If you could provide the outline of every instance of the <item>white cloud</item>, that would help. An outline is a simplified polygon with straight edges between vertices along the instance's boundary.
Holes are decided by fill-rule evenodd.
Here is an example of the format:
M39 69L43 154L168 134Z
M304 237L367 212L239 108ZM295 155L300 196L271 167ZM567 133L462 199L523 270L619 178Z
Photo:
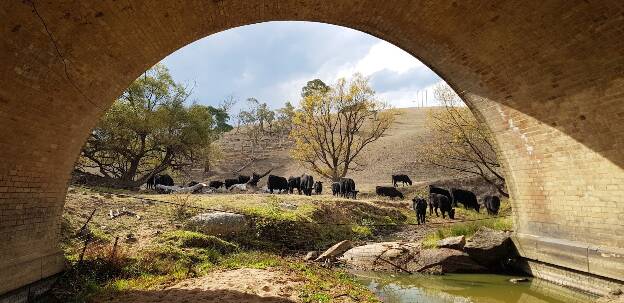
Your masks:
M442 81L436 83L425 87L421 89L417 89L410 87L402 89L383 92L376 94L379 101L385 102L396 108L431 106L436 106L440 104L435 100L433 91L436 85Z
M356 72L362 73L363 75L368 76L380 71L386 70L401 74L415 68L426 67L420 61L401 49L385 41L380 41L372 46L367 54L362 58L353 66L349 69L340 71L339 74L340 77L347 77Z
M427 90L430 102L434 99L430 87L440 79L420 61L394 45L361 32L342 27L318 23L300 22L269 22L232 29L207 37L179 50L164 60L170 68L175 79L179 81L198 84L192 96L201 103L215 104L228 95L234 95L243 100L249 97L255 97L275 108L282 106L286 100L298 104L301 89L307 81L318 78L331 85L340 77L350 78L356 71L371 78L371 84L377 92L378 97L396 107L407 107L416 106L415 102L421 95L418 91Z

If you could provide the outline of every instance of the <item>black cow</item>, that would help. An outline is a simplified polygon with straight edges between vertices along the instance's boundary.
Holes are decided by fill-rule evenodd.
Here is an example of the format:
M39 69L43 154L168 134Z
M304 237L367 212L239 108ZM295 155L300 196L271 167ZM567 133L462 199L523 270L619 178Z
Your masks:
M217 180L213 181L210 181L209 183L209 187L217 189L222 187L224 184L224 182L220 181L216 181Z
M263 174L261 174L261 175L255 172L253 172L251 178L246 183L250 186L254 186L255 188L260 180L260 179L269 174L272 170L271 168L270 170L269 170Z
M187 187L191 187L196 185L200 183L196 181L190 181L187 185Z
M389 197L393 199L397 197L401 198L399 199L404 199L404 195L398 190L394 187L386 186L376 186L376 194L380 196L384 196Z
M304 194L308 196L311 196L314 185L314 180L312 176L305 174L304 173L301 177L301 189Z
M149 189L153 189L155 187L156 183L155 184L156 178L159 176L151 176L146 182L146 188Z
M332 185L332 192L333 196L339 196L340 194L340 192L341 186L339 182L333 182Z
M398 182L402 182L404 186L407 184L412 185L412 182L408 175L401 174L397 174L399 175L392 175L392 182L394 187L396 187L398 186Z
M412 205L413 208L416 213L418 225L423 224L425 224L426 211L427 207L427 203L425 199L418 197L416 197L412 199L413 204Z
M250 176L240 175L238 177L238 184L244 184L248 182L248 180L249 182L251 178Z
M236 184L239 184L239 179L237 178L227 178L229 179L225 179L224 182L226 189L228 189L232 186Z
M451 194L449 191L439 187L433 185L429 185L429 194L435 193L436 194L440 194L446 196L452 203L453 199Z
M341 178L339 182L340 184L340 195L341 197L350 198L350 197L354 199L356 198L356 189L354 180L350 178Z
M291 176L288 180L289 193L292 194L294 193L294 189L297 189L298 194L301 195L301 177L295 177Z
M286 178L274 175L269 175L268 178L267 182L267 186L271 194L272 194L274 190L279 190L280 192L287 191L288 189L288 182Z
M167 174L162 174L164 175L159 175L155 180L155 185L161 185L170 186L174 186L175 184L173 178Z
M314 184L314 188L315 194L320 195L321 195L323 190L323 186L321 181L316 181Z
M452 208L452 204L450 200L445 195L433 193L429 195L429 203L430 215L435 211L436 216L438 216L438 208L441 212L444 219L445 217L445 213L448 213L450 219L454 219L454 209Z
M456 189L451 189L451 194L453 199L452 201L453 205L457 205L457 203L462 203L465 209L473 208L478 213L480 209L480 206L474 193L468 190Z
M497 215L500 208L500 198L497 196L487 196L483 198L484 203L483 203L486 208L488 214L491 215Z

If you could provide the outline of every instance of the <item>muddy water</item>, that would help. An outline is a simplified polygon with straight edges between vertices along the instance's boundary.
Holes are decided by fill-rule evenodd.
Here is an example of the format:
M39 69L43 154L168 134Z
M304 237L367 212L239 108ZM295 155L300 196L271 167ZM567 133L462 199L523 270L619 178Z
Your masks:
M515 284L508 281L512 276L484 274L452 274L441 276L389 274L365 272L354 272L358 280L378 295L381 300L386 303L504 303L562 303L593 302L596 298L588 295L572 291L541 280L533 279L529 282Z

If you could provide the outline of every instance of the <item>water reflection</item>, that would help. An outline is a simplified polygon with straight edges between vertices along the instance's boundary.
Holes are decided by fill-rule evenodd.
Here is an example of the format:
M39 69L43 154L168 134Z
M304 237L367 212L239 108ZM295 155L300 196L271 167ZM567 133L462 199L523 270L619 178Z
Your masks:
M535 279L530 282L514 284L509 281L513 276L481 274L454 274L441 276L390 274L366 272L354 272L359 280L380 297L383 302L390 303L483 303L569 303L594 302L595 297L580 293L543 281Z

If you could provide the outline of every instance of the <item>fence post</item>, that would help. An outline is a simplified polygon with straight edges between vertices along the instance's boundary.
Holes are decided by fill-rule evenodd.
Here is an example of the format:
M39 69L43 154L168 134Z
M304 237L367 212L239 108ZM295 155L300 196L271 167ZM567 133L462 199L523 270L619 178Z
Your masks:
M86 249L91 239L91 237L90 235L86 237L84 244L84 246L80 255L79 262L79 264L82 263Z
M79 230L77 233L77 235L81 235L86 229L88 224L91 220L95 213L97 209L96 207L91 213L87 220L86 221L83 225Z
M119 238L118 235L115 239L115 240L112 250L110 258L111 261L114 260L116 250L118 243Z

